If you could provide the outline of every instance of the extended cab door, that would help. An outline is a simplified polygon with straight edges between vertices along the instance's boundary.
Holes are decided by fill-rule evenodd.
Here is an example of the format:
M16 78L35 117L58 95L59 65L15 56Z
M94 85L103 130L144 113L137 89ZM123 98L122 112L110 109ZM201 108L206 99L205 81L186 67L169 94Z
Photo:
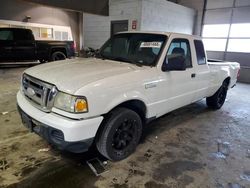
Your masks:
M7 28L3 28L1 29L0 30L0 61L14 61L13 49L14 45L13 36L13 31Z
M207 60L205 51L204 46L202 40L198 39L196 39L192 41L194 46L193 49L193 54L196 54L194 57L196 65L196 70L195 75L196 73L195 82L196 82L195 89L196 92L193 98L193 100L192 102L202 99L207 96L209 86L210 78L211 75L210 70L207 64Z
M31 30L25 29L16 29L14 33L15 44L14 49L14 53L17 61L28 60L34 60L36 59L35 54L35 50L36 46L33 34Z
M171 38L170 36L169 40L170 42L168 46L167 54L165 54L165 59L163 63L167 63L171 58L179 56L185 59L186 70L160 71L160 81L157 86L158 90L158 100L156 109L158 112L158 116L162 115L168 112L186 105L191 103L195 92L196 87L195 78L195 68L193 67L191 47L190 43L192 42L188 39L184 38Z

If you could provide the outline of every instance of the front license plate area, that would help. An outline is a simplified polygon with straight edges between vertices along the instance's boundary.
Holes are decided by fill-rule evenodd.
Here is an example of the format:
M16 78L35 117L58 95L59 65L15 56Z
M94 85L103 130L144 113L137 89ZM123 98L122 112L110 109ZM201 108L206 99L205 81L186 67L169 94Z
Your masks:
M38 134L41 132L41 128L40 123L34 120L32 120L32 131L33 131Z
M27 114L23 113L21 114L22 118L22 121L25 127L26 127L32 132L34 132L38 134L41 132L41 128L40 123L26 115Z
M32 132L33 132L32 123L31 119L26 115L22 113L22 121L25 127L26 127Z

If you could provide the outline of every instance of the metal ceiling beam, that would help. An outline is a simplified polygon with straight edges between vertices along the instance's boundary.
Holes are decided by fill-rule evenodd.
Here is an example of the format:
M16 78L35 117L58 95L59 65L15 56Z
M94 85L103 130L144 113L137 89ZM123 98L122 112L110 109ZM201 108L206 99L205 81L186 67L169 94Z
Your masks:
M22 1L27 1L33 3L40 4L42 5L55 7L64 9L69 10L77 11L81 12L85 12L102 15L108 15L109 11L109 7L108 9L109 4L109 0L24 0Z

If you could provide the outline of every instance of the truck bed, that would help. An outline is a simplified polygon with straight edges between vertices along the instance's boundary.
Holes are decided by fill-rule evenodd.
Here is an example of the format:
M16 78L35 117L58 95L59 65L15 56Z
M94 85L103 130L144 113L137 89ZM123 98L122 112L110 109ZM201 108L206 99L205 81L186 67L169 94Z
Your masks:
M233 87L236 84L238 76L239 76L239 71L240 67L239 63L235 62L229 62L218 60L213 59L209 59L208 62L208 64L210 68L211 72L215 72L219 71L227 72L227 75L230 76L230 83L229 88Z

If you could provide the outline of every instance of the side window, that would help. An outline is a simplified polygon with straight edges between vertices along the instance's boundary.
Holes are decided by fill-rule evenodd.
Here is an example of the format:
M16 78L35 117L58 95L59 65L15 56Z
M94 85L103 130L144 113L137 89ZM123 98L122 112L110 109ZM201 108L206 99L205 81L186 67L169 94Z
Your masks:
M201 40L194 40L194 44L195 46L197 59L198 65L202 65L206 64L206 57L204 48L203 43Z
M28 41L33 40L33 36L31 31L29 30L17 30L15 33L15 40L20 41Z
M26 40L34 40L34 36L31 30L26 30L25 37Z
M0 30L0 40L9 41L9 40L13 40L13 32L9 30Z
M167 58L170 59L177 56L181 56L185 59L186 67L186 68L190 68L192 67L191 54L189 41L186 39L173 39L168 50L167 54Z

